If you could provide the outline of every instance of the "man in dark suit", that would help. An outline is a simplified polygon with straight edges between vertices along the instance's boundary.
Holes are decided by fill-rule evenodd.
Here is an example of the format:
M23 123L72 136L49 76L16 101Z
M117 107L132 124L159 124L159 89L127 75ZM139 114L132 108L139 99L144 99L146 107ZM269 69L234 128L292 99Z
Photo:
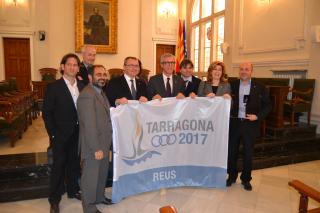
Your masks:
M159 74L151 77L148 84L147 88L148 98L151 99L159 99L167 97L175 97L179 99L185 97L183 94L185 86L185 84L181 77L173 74L175 65L175 56L171 54L167 53L161 55L160 61L160 65L162 70L162 74Z
M186 97L190 97L189 96L193 98L197 96L198 88L201 81L200 79L194 76L193 75L193 70L194 66L191 60L187 59L184 59L180 64L180 65L181 78L184 80L185 84L184 94Z
M122 76L114 78L110 80L107 86L107 96L111 105L111 106L115 107L116 105L123 104L127 104L129 100L139 100L140 102L144 102L148 101L147 96L146 83L140 79L136 78L139 72L139 62L137 58L129 56L125 58L123 67L124 73Z
M81 149L82 169L81 184L83 209L85 213L92 213L101 212L97 209L96 204L104 204L108 205L112 204L111 200L105 197L105 184L107 176L109 161L109 151L112 139L112 129L110 115L109 103L102 89L106 83L107 77L107 72L102 65L93 65L93 73L89 73L89 77L90 83L82 91L77 101L80 131L79 141Z
M53 151L53 162L50 180L50 190L49 201L51 205L50 212L59 212L59 204L62 195L65 191L65 183L66 185L66 190L69 198L75 198L80 199L78 179L80 176L80 162L78 154L78 138L79 134L78 119L76 107L76 102L83 85L76 80L76 75L79 69L80 59L74 54L71 53L64 56L61 61L61 71L63 75L60 79L48 85L44 98L43 113L43 117L46 129L50 138Z
M254 147L254 143L260 130L260 122L265 118L272 108L268 92L265 86L254 81L251 78L253 70L253 65L249 62L240 64L239 75L240 79L231 83L232 106L231 110L229 134L228 159L228 174L229 176L226 182L226 186L228 187L235 183L238 175L237 162L240 140L242 141L244 154L243 161L243 169L240 178L245 190L252 191L252 186L250 183L251 179L252 163L252 159Z
M83 61L81 62L79 71L77 75L77 80L81 82L82 82L83 85L87 85L89 83L88 74L89 70L93 68L92 67L95 61L96 53L96 49L94 46L86 45L82 47L82 53Z

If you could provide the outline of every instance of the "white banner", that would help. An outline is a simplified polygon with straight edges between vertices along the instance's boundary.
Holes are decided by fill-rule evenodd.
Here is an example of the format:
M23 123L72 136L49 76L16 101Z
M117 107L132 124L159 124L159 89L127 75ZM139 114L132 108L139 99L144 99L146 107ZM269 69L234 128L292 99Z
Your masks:
M111 109L111 114L113 129L114 171L112 193L112 199L114 203L118 202L125 197L139 193L165 188L183 186L217 187L221 188L225 187L227 163L228 137L230 106L230 101L219 97L213 98L202 98L177 100L176 98L166 98L161 101L156 100L141 104L136 101L131 101L126 105Z

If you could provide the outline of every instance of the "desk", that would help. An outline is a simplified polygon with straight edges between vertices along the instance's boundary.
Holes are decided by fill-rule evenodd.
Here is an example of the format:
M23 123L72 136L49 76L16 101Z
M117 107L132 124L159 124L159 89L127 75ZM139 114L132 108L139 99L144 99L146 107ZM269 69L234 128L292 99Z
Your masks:
M283 117L284 109L284 103L287 98L287 95L289 91L289 86L268 86L267 84L267 88L269 89L270 96L272 103L272 110L269 114L266 119L267 123L267 125L275 127L283 127L284 123L284 115Z

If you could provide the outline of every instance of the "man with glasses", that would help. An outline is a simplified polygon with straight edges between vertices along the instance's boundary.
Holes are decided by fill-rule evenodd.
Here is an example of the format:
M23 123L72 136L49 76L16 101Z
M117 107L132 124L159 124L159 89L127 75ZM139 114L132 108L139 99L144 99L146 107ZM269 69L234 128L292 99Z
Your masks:
M146 83L135 77L138 75L140 66L139 67L139 62L137 58L129 56L125 58L124 62L123 69L124 74L122 76L111 79L108 84L107 89L107 96L109 100L110 105L114 107L118 105L127 104L129 100L138 100L141 102L148 102L147 96Z
M167 97L175 97L179 99L186 97L183 94L185 86L184 82L181 77L178 76L173 74L175 65L175 56L171 54L167 53L166 53L162 55L161 56L160 61L160 65L162 70L162 74L159 74L151 77L148 84L147 88L148 98L151 99L159 99Z

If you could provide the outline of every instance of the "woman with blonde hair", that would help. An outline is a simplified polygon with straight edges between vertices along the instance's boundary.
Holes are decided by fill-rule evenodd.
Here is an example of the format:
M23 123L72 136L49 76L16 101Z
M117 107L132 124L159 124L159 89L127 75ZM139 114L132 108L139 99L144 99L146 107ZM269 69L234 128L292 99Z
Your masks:
M208 69L207 74L207 81L202 81L199 86L198 92L198 96L201 97L210 97L212 98L216 96L223 96L223 97L231 99L230 95L231 91L230 85L227 81L227 77L225 69L225 65L224 63L219 61L214 61L216 62L211 63Z

